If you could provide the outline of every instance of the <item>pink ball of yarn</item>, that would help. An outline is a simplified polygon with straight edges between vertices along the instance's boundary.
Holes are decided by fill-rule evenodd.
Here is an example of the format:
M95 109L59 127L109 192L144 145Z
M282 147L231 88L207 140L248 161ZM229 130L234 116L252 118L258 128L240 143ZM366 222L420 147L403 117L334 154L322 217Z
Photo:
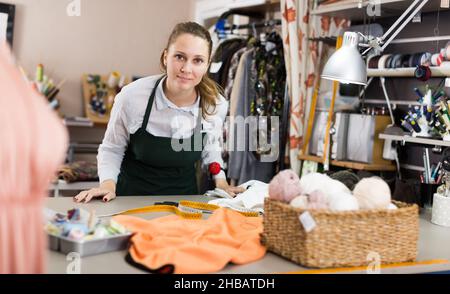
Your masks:
M277 174L271 181L269 185L269 197L274 199L288 203L296 197L302 195L302 190L300 184L300 180L298 176L294 171L290 170L284 170Z
M309 198L308 209L328 209L329 204L328 203L328 197L323 192L319 190L316 190L311 193L310 192Z
M309 201L312 203L327 203L328 200L326 195L321 191L319 190L314 190L309 196Z

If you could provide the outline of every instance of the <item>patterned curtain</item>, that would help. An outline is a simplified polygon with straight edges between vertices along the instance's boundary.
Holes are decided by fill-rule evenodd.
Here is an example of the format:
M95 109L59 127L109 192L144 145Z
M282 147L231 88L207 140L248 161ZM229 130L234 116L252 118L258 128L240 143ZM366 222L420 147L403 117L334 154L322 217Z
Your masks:
M323 56L321 46L326 46L319 42L309 42L308 38L335 36L343 34L343 30L350 25L350 21L339 18L331 18L327 16L312 16L308 13L313 6L313 0L281 0L282 24L282 32L284 41L284 45L289 91L291 102L289 136L289 158L291 169L299 174L301 164L298 158L299 151L302 147L307 117L304 115L306 114L313 95L313 88L320 74L315 72L318 63ZM332 83L323 83L321 89L331 87Z

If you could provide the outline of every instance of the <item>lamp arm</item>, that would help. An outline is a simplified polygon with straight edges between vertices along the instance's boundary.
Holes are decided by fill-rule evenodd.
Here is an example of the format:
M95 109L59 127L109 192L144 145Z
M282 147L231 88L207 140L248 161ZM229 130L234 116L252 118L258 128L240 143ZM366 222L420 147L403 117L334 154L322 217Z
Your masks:
M379 52L383 52L385 49L391 42L403 29L422 8L427 4L429 0L415 0L407 9L396 21L382 37L378 38L370 38L358 32L362 36L364 43L360 42L359 47L368 47L361 55L363 56L369 52L373 49ZM415 6L417 8L411 13ZM420 4L417 6L418 2Z
M383 41L390 35L393 30L397 28L397 27L409 13L421 0L415 0L407 9L386 32L381 38L382 42ZM426 2L425 0L424 2Z
M422 8L427 4L429 0L415 0L410 6L394 24L383 36L381 39L381 42L384 42L383 46L381 47L381 51L385 51L384 50L390 43L403 29ZM416 2L420 2L419 6L415 9L413 13L408 16L404 22L403 20L413 8L418 3ZM384 41L395 28L396 30L389 38L385 43ZM402 22L400 26L396 29L400 22Z

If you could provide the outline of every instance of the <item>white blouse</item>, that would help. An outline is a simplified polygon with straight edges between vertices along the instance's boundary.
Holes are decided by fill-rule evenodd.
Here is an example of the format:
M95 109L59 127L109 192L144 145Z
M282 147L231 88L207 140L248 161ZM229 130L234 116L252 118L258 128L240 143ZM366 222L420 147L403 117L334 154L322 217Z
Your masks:
M115 99L107 129L102 143L99 147L97 156L99 181L112 180L117 183L117 179L119 174L122 161L130 139L130 134L134 134L142 125L145 112L148 101L156 82L161 76L150 76L135 81L124 87ZM187 138L191 136L196 125L199 112L199 96L193 105L186 107L178 107L165 96L163 89L163 80L157 88L146 131L155 136L174 138ZM221 154L223 142L222 137L222 131L228 108L228 102L220 95L213 115L208 116L206 120L202 117L202 132L206 133L206 143L202 155L202 168L206 171L210 163L217 162L223 167L223 162ZM226 178L225 173L222 171L213 178Z

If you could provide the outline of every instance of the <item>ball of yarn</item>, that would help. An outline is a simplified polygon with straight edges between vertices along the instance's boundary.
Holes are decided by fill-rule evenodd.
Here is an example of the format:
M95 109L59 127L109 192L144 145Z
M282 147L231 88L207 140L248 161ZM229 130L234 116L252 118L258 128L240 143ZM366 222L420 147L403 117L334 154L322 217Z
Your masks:
M323 189L323 184L331 179L330 178L330 177L324 174L318 173L311 173L304 176L300 179L300 183L303 193L309 195L313 192L317 190L324 192L322 189Z
M349 170L342 170L344 171L339 171L334 173L330 175L330 178L337 180L343 183L348 189L353 190L355 185L359 182L359 178L353 171Z
M372 177L363 179L356 185L353 191L353 195L357 198L359 205L361 209L387 209L391 201L391 193L389 187L385 181L378 177Z
M296 208L305 209L309 208L308 207L308 197L304 195L300 196L298 196L291 200L290 205Z
M398 208L395 204L391 203L390 203L388 207L388 210L397 210Z
M326 194L319 190L315 190L317 191L313 191L309 196L309 200L308 207L310 209L327 209L329 208L328 197Z
M332 195L337 194L341 192L350 194L351 192L344 184L339 181L332 179L328 176L324 174L317 173L313 173L302 177L300 180L300 184L303 192L305 194L311 195L314 191L320 191L328 197L332 197Z
M296 197L302 195L302 189L300 185L300 180L298 176L294 171L290 170L284 170L277 174L271 181L269 185L269 197L274 199L288 203Z
M339 192L335 194L329 199L329 209L333 211L347 211L358 210L359 208L358 200L352 194L345 192Z

